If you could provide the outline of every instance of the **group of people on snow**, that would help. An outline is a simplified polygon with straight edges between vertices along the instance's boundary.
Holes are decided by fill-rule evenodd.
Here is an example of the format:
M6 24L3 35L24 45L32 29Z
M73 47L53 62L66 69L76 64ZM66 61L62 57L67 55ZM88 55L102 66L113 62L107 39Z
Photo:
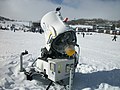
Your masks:
M115 33L112 39L112 41L117 41L117 35ZM85 33L83 31L82 35L83 39L85 37Z

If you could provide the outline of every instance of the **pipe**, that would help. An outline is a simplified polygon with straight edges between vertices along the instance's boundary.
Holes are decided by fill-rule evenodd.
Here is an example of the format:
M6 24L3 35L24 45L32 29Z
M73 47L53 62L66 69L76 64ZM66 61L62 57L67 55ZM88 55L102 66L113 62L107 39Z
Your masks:
M73 80L73 68L71 68L70 71L69 84L69 90L72 90Z
M26 49L25 51L20 54L20 72L23 72L24 71L23 64L23 56L29 53L28 52Z

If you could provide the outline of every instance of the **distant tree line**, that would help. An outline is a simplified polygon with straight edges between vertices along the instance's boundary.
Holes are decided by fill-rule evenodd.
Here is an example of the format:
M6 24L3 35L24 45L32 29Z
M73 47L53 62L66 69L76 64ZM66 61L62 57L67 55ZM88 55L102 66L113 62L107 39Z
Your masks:
M7 18L0 16L0 21L5 21L3 20L8 21L16 21L8 18Z
M73 20L66 22L70 25L79 25L77 24L86 25L90 25L103 24L108 24L115 25L112 27L116 26L114 27L120 27L120 20L116 21L112 21L99 18L100 19L81 19Z
M71 25L75 25L79 24L84 25L90 25L103 24L109 24L113 25L114 23L115 27L119 27L120 29L120 20L116 21L112 21L99 18L97 20L96 18L92 19L86 19L82 18L84 19L77 19L66 22ZM12 19L11 19L1 16L0 17L0 21L16 21Z

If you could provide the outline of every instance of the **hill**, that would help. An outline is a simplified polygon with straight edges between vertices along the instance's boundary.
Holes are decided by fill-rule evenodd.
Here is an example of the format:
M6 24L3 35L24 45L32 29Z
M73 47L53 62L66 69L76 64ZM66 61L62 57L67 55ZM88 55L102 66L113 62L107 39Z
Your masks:
M0 21L15 21L15 20L8 18L1 16L0 17Z
M116 21L112 21L99 18L100 19L80 19L68 21L68 24L73 25L81 24L82 25L89 25L102 24L111 24L111 25L115 24L116 27L120 27L120 20Z

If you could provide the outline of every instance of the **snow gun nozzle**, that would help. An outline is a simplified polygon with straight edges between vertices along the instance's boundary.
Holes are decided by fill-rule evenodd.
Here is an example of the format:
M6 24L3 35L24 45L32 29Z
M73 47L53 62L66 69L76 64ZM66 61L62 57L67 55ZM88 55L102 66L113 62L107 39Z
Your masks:
M29 53L28 52L26 49L25 51L21 53L21 55L25 55Z

